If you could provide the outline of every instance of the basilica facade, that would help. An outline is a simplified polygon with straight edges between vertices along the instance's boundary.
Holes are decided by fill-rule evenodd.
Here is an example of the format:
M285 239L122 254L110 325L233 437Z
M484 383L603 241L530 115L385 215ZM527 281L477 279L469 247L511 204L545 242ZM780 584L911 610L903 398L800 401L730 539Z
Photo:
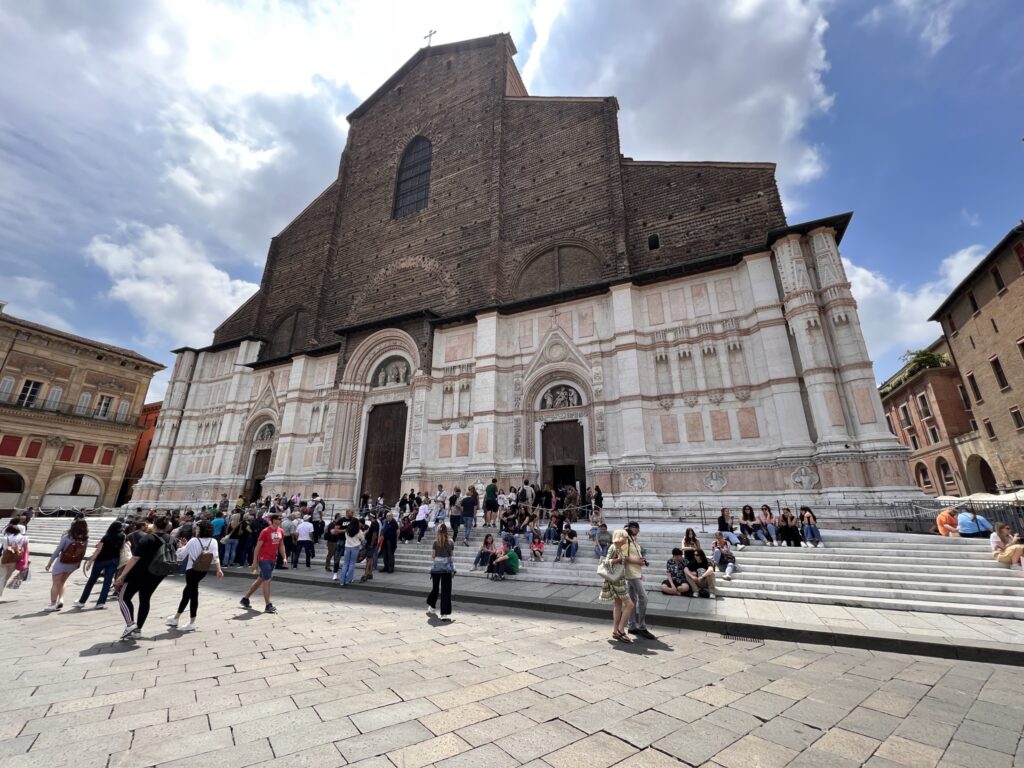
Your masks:
M514 46L507 34L422 49L349 116L349 135L335 180L271 242L260 290L217 329L210 347L176 349L177 357L144 475L135 488L133 504L178 504L229 496L316 491L336 503L350 504L364 492L393 502L402 491L498 479L505 487L523 480L602 487L607 506L679 507L701 499L712 506L779 499L793 503L866 502L916 495L903 449L888 430L839 248L851 214L791 225L785 219L771 163L641 162L620 154L615 98L529 97L513 62Z

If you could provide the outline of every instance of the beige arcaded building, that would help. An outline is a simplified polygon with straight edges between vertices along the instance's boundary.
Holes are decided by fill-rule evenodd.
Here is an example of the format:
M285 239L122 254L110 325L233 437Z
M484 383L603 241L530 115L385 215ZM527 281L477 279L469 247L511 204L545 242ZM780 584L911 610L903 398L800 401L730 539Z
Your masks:
M151 378L163 366L132 351L91 340L11 316L4 311L5 303L0 301L0 513L30 506L44 508L114 506L140 427L137 422Z

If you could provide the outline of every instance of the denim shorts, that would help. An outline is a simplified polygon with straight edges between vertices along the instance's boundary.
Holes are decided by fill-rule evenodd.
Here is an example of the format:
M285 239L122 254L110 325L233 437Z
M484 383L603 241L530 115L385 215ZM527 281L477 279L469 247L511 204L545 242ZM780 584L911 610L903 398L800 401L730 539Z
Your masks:
M275 566L275 561L271 560L260 560L258 564L259 568L259 577L266 582L272 579Z

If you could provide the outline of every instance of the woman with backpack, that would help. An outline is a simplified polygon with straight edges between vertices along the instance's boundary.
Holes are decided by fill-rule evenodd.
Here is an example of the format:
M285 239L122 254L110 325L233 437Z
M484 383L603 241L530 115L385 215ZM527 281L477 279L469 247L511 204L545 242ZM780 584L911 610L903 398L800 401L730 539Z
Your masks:
M44 610L51 611L57 611L63 608L63 595L66 583L71 574L78 570L86 554L88 542L88 525L84 519L76 519L62 538L47 564L45 570L52 573L52 580L50 592L51 604Z
M149 612L151 597L166 575L177 571L176 545L169 534L170 529L169 520L165 517L157 517L153 523L153 533L142 532L132 543L132 556L113 583L126 625L121 635L122 640L140 634ZM132 600L138 594L139 606L136 613Z
M16 522L17 518L13 518L5 530L3 537L0 541L2 548L2 556L0 556L0 597L10 582L13 584L29 568L29 544L27 536ZM11 574L16 574L13 579Z
M166 624L173 629L179 629L180 619L186 607L189 607L189 623L179 630L183 632L192 632L197 630L196 621L198 608L199 584L210 570L214 570L218 578L224 578L218 554L218 546L214 534L214 524L209 521L201 521L198 525L198 535L188 541L186 545L177 550L177 559L186 564L185 577L186 581L178 607L177 613L167 618Z
M346 586L353 582L359 553L366 538L358 519L354 517L346 525L344 534L345 538L344 563L342 573L339 582L339 586Z
M455 568L453 560L454 548L454 542L449 536L447 526L443 524L438 526L436 539L432 546L432 562L430 574L432 583L432 587L427 599L428 608L427 613L431 616L437 616L437 603L440 596L440 617L441 621L449 622L453 620L451 615L452 609L451 595L452 591L452 580L455 573Z
M114 521L110 525L87 562L91 565L87 582L80 598L72 607L79 608L84 608L97 581L102 575L103 581L100 594L96 605L96 609L104 609L110 587L119 564L123 547L127 541L123 524L119 521Z

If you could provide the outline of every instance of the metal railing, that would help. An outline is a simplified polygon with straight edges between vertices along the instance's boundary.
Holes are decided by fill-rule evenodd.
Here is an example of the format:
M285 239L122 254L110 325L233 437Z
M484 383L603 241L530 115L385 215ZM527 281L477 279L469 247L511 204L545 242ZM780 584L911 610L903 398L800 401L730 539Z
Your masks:
M122 418L115 409L108 409L104 414L99 408L91 406L82 406L76 403L64 402L55 403L44 399L38 399L33 402L14 400L0 401L0 408L6 408L29 411L52 413L62 415L123 424L136 422L137 417L130 408Z

